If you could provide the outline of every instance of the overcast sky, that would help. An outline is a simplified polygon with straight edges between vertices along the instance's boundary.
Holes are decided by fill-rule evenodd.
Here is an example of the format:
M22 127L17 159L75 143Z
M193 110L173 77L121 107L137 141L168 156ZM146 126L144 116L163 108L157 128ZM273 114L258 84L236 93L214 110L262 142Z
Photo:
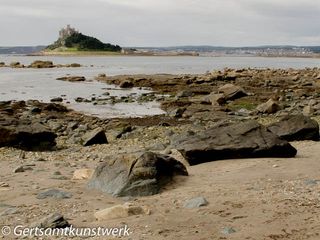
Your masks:
M0 7L0 46L29 45L47 45L57 39L59 29L70 24L85 34L94 36L105 42L115 43L124 46L161 46L194 45L239 46L281 44L304 45L320 45L320 0L315 0L1 0Z

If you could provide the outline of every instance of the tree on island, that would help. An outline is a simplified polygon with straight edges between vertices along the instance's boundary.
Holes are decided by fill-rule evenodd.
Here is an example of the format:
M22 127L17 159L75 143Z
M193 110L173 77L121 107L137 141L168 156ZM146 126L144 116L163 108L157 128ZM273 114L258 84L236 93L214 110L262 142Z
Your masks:
M59 39L54 43L48 46L47 49L52 50L58 49L61 48L75 48L76 50L85 51L104 51L119 52L123 49L118 45L113 45L109 43L104 43L99 40L96 38L89 36L83 34L70 27L70 25L67 26L67 27L60 30L59 35Z

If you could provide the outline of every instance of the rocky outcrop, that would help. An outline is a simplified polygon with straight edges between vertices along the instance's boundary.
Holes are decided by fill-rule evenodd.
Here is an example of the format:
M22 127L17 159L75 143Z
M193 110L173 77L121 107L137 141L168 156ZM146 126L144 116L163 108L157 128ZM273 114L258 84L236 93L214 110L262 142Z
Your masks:
M55 140L57 136L56 134L52 132L42 124L40 122L36 122L26 123L26 124L14 121L0 121L0 147L8 146L12 147L16 147L29 150L43 150L52 149L56 144Z
M174 175L188 175L187 171L184 165L175 159L168 156L151 152L146 152L142 153L128 154L118 156L113 159L109 159L104 163L97 167L89 184L89 188L99 189L100 190L118 197L127 196L145 196L157 194L163 186L169 183Z
M223 126L218 126L192 136L183 136L182 139L176 140L171 147L177 149L183 155L190 165L194 165L206 162L223 159L247 158L266 157L295 157L297 150L286 141L281 139L276 135L257 122L252 120L250 120L242 123L230 124Z
M52 61L45 61L37 60L35 61L28 66L30 68L51 68L55 67L55 66Z
M61 97L56 97L54 98L53 98L49 101L54 102L63 102L63 98Z
M131 88L135 85L130 81L128 80L125 80L121 82L119 86L121 88Z
M52 103L47 103L49 104L45 104L42 106L42 110L47 111L54 112L65 113L69 111L66 107L60 104Z
M86 81L86 78L83 76L67 76L63 77L57 78L57 80L60 80L72 82L79 82Z
M279 137L288 141L311 140L319 141L319 126L317 122L308 117L301 115L290 115L282 118L279 122L275 123L272 124L268 126L268 129Z
M61 105L53 103L44 103L34 100L29 100L27 101L14 101L0 102L0 147L6 147L4 146L20 148L27 150L51 150L56 145L56 141L57 134L62 134L59 131L63 125L63 121L57 120L55 119L64 118L69 110L65 107Z
M51 61L36 60L30 64L26 66L22 64L19 62L11 62L8 67L15 68L40 68L38 69L45 68L64 68L62 67L71 68L76 68L81 67L81 64L76 63L66 64L65 65L61 64L55 64ZM4 67L6 66L4 62L0 62L0 67Z
M24 65L19 62L11 62L9 66L12 68L24 68Z
M77 63L72 63L66 66L69 67L76 68L81 67L81 64Z

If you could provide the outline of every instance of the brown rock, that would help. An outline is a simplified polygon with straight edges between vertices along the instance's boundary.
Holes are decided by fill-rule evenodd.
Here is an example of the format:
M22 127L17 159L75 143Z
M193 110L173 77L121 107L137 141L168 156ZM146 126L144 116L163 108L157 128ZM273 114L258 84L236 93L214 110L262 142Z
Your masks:
M225 85L219 88L219 93L223 93L225 97L226 100L234 100L248 95L247 94L241 87L231 84L225 84Z
M72 180L81 180L90 179L92 177L94 170L92 169L78 169L77 171L76 169L73 175Z
M133 205L129 203L126 203L122 205L117 205L112 207L101 210L95 213L94 216L98 221L102 221L114 219L124 218L135 215L145 215L150 213L150 210L147 209L142 207Z
M76 63L72 63L71 65L70 63L70 67L76 68L77 67L81 67L81 64Z
M11 68L23 68L24 66L19 62L11 62L10 65Z
M86 81L86 78L83 76L67 76L65 77L61 77L56 79L59 80L60 80L72 82L77 82Z
M270 99L265 103L261 104L258 106L257 106L256 110L261 113L266 113L270 114L275 113L280 110L281 110L281 106L278 103L278 102L272 99Z
M222 105L226 102L226 98L225 98L224 94L210 94L209 97L210 101L212 105Z
M28 66L30 68L51 68L55 67L52 61L45 61L37 60L35 61Z
M119 88L132 88L134 85L131 81L127 80L125 80L121 82L119 86L121 87Z

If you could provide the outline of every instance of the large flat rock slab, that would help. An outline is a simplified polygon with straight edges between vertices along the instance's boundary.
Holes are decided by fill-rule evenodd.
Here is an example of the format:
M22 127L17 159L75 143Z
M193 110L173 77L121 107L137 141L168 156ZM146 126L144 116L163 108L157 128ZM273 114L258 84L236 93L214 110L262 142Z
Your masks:
M171 147L177 149L183 155L190 165L194 165L210 161L226 159L248 158L271 157L294 157L298 151L285 140L280 139L279 137L257 122L253 120L250 120L245 122L233 124L229 124L225 126L218 126L203 132L188 136L184 135L173 143Z

